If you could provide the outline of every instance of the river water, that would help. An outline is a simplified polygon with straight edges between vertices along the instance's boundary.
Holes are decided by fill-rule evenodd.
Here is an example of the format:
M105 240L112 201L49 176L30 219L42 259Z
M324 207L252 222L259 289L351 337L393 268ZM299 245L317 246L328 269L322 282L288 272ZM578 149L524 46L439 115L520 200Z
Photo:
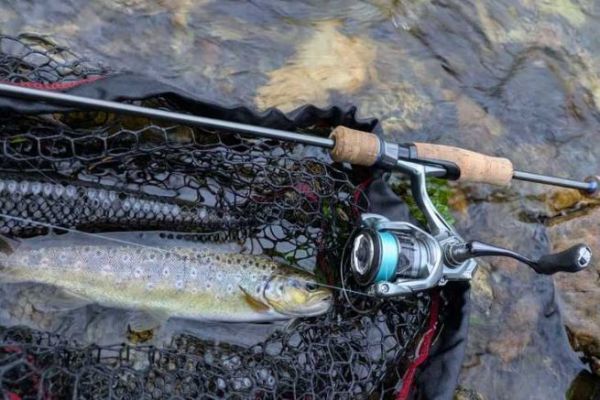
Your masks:
M242 104L260 110L274 106L288 112L308 102L322 107L356 105L360 116L379 118L388 138L398 141L430 141L461 146L513 159L517 169L577 178L600 173L600 100L600 2L592 0L422 0L343 2L258 0L243 2L200 0L95 0L84 2L69 0L4 0L0 6L0 32L7 34L26 32L46 34L75 51L119 70L131 70L157 77L227 106ZM483 263L474 284L469 346L460 385L485 399L561 399L578 373L586 368L570 345L563 325L567 325L580 348L594 356L600 333L597 263L582 276L540 277L512 261L492 259ZM481 185L454 185L452 203L459 231L467 238L485 240L535 257L585 239L600 252L598 201L586 199L575 193L516 181L510 188L494 188Z

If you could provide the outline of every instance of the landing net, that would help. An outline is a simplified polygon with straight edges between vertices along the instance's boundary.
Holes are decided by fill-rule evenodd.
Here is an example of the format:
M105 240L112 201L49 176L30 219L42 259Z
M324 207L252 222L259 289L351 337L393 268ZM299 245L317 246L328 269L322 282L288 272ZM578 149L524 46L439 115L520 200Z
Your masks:
M360 213L368 209L368 201L353 171L333 162L323 150L267 139L248 138L229 132L195 128L99 112L71 111L37 115L11 113L0 117L0 233L18 238L75 230L94 233L134 230L166 230L190 240L236 240L247 244L246 251L267 256L316 273L337 289L344 283L339 273L342 251ZM179 334L165 347L123 344L105 346L82 344L40 329L5 327L0 330L0 386L6 399L56 399L60 398L113 399L205 398L262 399L388 398L398 391L427 321L430 298L426 294L399 300L382 301L356 293L336 290L335 306L324 316L301 319L252 346L241 346ZM0 80L48 89L64 89L91 82L109 74L109 70L86 61L45 39L29 35L14 37L0 35ZM185 112L186 108L169 98L157 96L134 102L145 106ZM330 127L314 126L303 129L314 134L328 131Z

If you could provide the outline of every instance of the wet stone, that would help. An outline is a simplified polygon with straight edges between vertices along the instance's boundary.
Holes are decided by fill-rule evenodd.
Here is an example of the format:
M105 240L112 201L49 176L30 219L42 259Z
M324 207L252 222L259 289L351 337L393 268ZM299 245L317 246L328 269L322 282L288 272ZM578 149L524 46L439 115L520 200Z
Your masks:
M549 229L549 236L554 250L557 251L571 246L577 243L586 243L591 247L594 257L591 264L587 269L576 274L557 274L553 276L558 292L564 320L569 333L571 342L575 350L595 359L600 359L600 320L596 317L600 311L600 283L598 279L600 268L597 255L600 254L600 207L595 207L575 214L555 219Z

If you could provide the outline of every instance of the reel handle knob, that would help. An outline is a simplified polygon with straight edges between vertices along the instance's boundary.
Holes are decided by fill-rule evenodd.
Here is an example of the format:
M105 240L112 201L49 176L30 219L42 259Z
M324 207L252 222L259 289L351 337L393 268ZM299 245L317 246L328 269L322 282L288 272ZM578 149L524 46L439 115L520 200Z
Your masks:
M591 250L586 244L578 244L558 253L545 255L539 258L532 267L537 273L550 275L559 272L568 272L573 273L584 269L590 265L592 253Z

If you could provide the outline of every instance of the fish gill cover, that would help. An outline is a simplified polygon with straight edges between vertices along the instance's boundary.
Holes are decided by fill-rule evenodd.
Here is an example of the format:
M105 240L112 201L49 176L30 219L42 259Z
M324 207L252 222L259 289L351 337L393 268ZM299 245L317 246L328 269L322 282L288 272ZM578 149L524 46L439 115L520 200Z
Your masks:
M175 231L188 240L234 240L246 243L246 252L283 260L298 268L313 269L332 286L339 286L342 251L358 214L369 206L360 174L333 164L326 153L313 148L265 139L249 139L235 134L97 112L83 112L2 100L0 122L0 233L20 238L72 230L91 232L157 230ZM79 343L49 332L22 327L0 328L0 385L5 399L104 398L247 398L256 399L389 398L397 393L426 326L431 299L428 294L397 300L378 300L348 291L345 296L337 290L334 307L323 316L300 319L257 344L246 347L179 334L165 347L124 344L103 346ZM0 37L0 80L47 89L72 89L124 100L124 92L137 104L320 133L339 123L364 129L373 129L374 121L355 121L353 110L303 108L287 116L274 110L259 116L244 108L227 109L175 93L172 88L132 75L117 74L88 62L42 38L34 36Z

